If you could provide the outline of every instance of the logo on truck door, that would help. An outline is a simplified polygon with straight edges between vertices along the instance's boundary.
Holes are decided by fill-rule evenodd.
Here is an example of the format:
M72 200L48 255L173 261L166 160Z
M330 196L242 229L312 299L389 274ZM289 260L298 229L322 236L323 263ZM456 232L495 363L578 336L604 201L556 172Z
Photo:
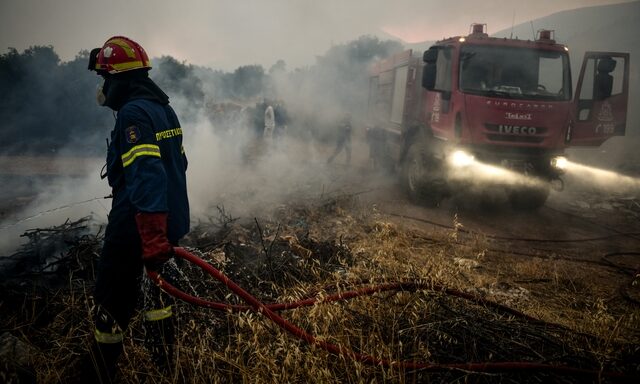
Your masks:
M600 110L597 116L599 123L596 127L595 131L596 133L611 134L615 132L615 127L614 118L611 105L608 101L604 101L601 106Z
M440 113L442 104L441 97L440 93L436 93L434 99L432 109L431 121L436 123L439 122L440 118Z

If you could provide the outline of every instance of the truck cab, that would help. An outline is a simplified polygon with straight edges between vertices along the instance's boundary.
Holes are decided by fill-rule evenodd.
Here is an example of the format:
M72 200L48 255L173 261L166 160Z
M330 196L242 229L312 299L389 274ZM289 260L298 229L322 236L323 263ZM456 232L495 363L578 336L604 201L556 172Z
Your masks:
M542 205L547 198L550 182L560 180L562 157L567 146L598 146L610 137L625 134L629 73L629 55L625 53L603 52L588 52L585 56L574 95L568 47L554 41L553 31L540 30L535 41L488 37L485 24L472 24L470 34L439 41L418 57L406 51L375 64L371 70L369 102L372 119L379 125L384 125L390 136L399 138L397 164L407 181L410 193L416 195L417 189L464 188L459 179L452 183L452 174L459 171L457 159L467 159L460 163L465 167L471 159L476 163L500 168L520 177L520 182L508 181L512 202L535 207ZM488 177L499 183L504 181L497 177Z

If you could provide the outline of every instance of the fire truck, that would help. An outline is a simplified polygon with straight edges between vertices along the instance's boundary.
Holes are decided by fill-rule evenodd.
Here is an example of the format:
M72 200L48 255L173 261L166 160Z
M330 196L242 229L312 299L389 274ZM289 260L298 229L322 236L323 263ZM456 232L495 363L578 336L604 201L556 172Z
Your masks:
M556 43L553 30L539 30L535 40L490 37L486 32L486 24L472 24L468 35L449 38L437 42L419 56L408 50L374 63L370 71L368 113L371 121L368 134L378 142L372 155L379 164L397 171L411 198L427 204L438 204L448 196L477 185L481 179L483 190L501 188L514 208L535 209L544 204L552 187L563 188L561 176L567 163L565 151L569 146L598 146L611 137L625 135L625 130L629 89L629 54L612 52L586 52L574 93L568 49L565 45Z

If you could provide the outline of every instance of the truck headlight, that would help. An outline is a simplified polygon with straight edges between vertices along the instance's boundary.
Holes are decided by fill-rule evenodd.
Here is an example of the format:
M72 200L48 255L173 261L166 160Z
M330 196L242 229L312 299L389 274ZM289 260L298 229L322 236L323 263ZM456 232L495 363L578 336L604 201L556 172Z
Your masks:
M475 162L475 157L467 152L460 150L455 150L449 157L449 161L452 166L459 168L469 166Z
M564 171L566 170L568 163L568 161L566 157L562 156L558 156L551 159L551 166L559 170Z

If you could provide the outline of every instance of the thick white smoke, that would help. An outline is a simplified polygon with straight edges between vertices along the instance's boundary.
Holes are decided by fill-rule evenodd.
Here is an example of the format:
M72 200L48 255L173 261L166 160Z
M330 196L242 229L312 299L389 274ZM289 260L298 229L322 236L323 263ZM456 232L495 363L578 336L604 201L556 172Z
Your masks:
M347 189L353 191L366 188L361 181L372 178L362 172L368 167L368 148L364 139L364 108L368 92L366 78L366 66L374 57L366 56L354 65L358 71L354 74L327 63L320 69L291 73L282 72L273 76L271 84L262 96L243 99L207 101L194 104L193 93L168 91L172 105L181 121L185 149L189 162L187 177L192 219L194 223L218 215L217 207L222 207L234 217L258 217L267 214L285 203L329 196ZM83 175L70 178L62 176L34 185L33 195L38 195L28 206L3 218L0 242L0 255L8 255L22 240L19 235L28 229L49 227L92 214L97 225L105 225L112 200L101 199L110 193L106 180L99 180L99 172L104 163L104 158L77 160L84 163ZM256 105L264 98L282 102L290 118L285 135L262 141L261 127L255 125ZM330 166L326 161L335 148L335 136L340 120L346 111L353 114L352 163L347 167L343 151ZM221 122L211 118L214 105L228 102L242 107L232 118ZM354 50L335 50L332 57L333 62L348 63L353 60ZM379 42L365 39L357 44L370 43L379 49ZM100 129L106 137L114 122L109 125ZM210 90L214 87L204 79L202 89ZM74 154L70 153L59 157L65 161ZM194 85L199 83L186 78L182 81ZM106 108L104 114L112 114ZM264 112L257 108L258 115Z
M68 220L72 222L91 215L94 219L93 224L98 225L106 223L107 215L111 205L111 199L104 199L111 193L105 181L100 180L99 174L104 161L100 159L74 158L78 164L78 170L82 170L87 173L81 175L43 178L35 176L35 183L32 190L26 195L36 196L31 202L22 209L12 213L0 223L0 255L8 255L27 239L19 236L29 229L46 228L63 224ZM70 159L52 158L50 166L54 169L64 169Z

